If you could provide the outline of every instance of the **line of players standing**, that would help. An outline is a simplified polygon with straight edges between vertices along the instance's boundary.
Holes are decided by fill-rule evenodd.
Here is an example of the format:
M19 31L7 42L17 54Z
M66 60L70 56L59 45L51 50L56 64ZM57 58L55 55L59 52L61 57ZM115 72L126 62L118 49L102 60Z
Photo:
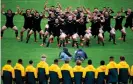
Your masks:
M3 36L4 30L5 30L9 27L11 27L15 32L17 40L18 38L19 40L18 34L18 30L16 26L14 25L13 20L14 15L18 14L24 16L24 25L20 33L20 40L23 41L23 32L27 30L26 44L29 40L31 35L34 33L34 37L36 42L36 31L40 34L40 38L43 37L43 43L40 45L42 46L46 44L47 48L51 42L52 42L54 37L57 37L57 42L59 47L63 46L65 47L68 42L69 44L69 39L72 39L72 44L73 48L75 46L79 47L78 40L79 37L80 39L80 45L83 46L85 42L88 47L90 43L90 39L92 35L98 38L98 44L101 42L104 47L104 34L106 31L109 32L109 40L110 42L113 38L113 43L116 44L115 37L115 30L120 30L121 32L121 40L122 38L124 42L126 38L126 32L125 28L126 28L130 27L133 31L133 13L131 9L130 8L126 11L125 12L122 8L120 12L117 12L117 15L113 17L111 14L115 12L110 8L108 7L109 8L104 7L102 11L99 11L98 8L94 8L94 10L92 13L89 8L87 9L83 7L78 7L76 10L72 11L71 12L71 7L66 8L65 12L64 10L63 12L61 6L58 2L58 7L50 6L52 7L48 8L46 6L47 3L46 2L44 6L44 10L40 15L36 10L32 9L27 9L24 14L24 9L20 9L19 5L18 7L17 5L17 12L13 13L11 9L7 10L7 13L4 12L5 5L2 5L2 15L3 13L6 17L6 24L2 27L1 32L1 39ZM41 20L44 18L48 19L48 23L45 27L45 31L44 32L41 28ZM115 26L113 29L111 26L111 19L114 18L115 20ZM85 25L89 22L91 22L91 27L88 29ZM126 18L126 22L123 28L122 23L124 18ZM126 15L124 16L120 13L125 13ZM46 15L46 11L48 15L47 17ZM48 41L46 41L47 39L48 37Z

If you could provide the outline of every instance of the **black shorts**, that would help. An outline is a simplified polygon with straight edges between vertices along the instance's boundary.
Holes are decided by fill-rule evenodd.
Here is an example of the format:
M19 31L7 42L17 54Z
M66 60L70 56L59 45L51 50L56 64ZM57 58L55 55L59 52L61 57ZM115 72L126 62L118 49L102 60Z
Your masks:
M95 36L93 35L98 35L99 31L99 28L93 27L92 26L91 31L92 35Z
M59 29L55 29L53 33L53 36L55 36L59 37L60 35L60 30Z
M5 24L5 25L8 29L9 27L12 28L16 25L13 24Z
M25 28L27 30L28 29L32 29L34 27L31 25L24 25L23 28Z
M53 35L55 38L56 36L59 37L60 35L60 33L56 32L54 32Z
M132 28L133 26L133 24L131 23L126 22L124 26L124 27L128 28L128 27Z
M72 36L74 33L75 32L69 31L67 34L70 36Z
M40 29L32 29L35 33L35 31L39 32L42 30Z
M78 35L80 36L80 35L84 36L85 35L85 31L78 31Z
M117 29L121 30L122 29L122 25L115 25L115 30L119 30Z
M103 26L103 31L106 32L106 31L110 32L111 28L110 26Z

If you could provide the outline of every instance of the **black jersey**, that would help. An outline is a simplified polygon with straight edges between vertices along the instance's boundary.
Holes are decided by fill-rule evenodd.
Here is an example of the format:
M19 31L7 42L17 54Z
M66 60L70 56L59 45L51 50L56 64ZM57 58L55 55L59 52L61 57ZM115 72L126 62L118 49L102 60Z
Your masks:
M73 20L73 33L77 33L78 31L78 22L75 21L77 20Z
M25 13L21 14L24 16L24 28L32 28L33 22L33 14L28 15Z
M99 29L101 26L101 22L98 18L97 20L92 20L91 23L91 27L92 35L98 35L99 31Z
M106 17L105 15L104 19L105 18L104 26L109 26L110 28L111 22L111 18L112 20L113 16L108 16Z
M15 13L10 14L6 13L4 14L6 17L6 26L9 25L14 25L13 20L14 15L15 17Z
M85 34L86 26L87 22L85 21L81 22L79 22L78 27L78 34L84 36Z
M122 25L122 22L124 18L124 16L118 16L115 18L116 24L117 25Z
M41 28L41 21L43 17L44 16L40 16L38 17L34 16L33 19L33 27L36 27Z
M106 31L110 32L111 28L111 19L114 17L112 16L105 16L104 19L105 17L105 22L103 24L103 31L106 32Z
M61 27L60 23L54 23L54 30L53 35L56 36L60 36L60 25Z
M54 33L54 29L53 26L54 28L55 17L53 17L49 16L48 19L49 31L50 34Z
M119 16L115 18L116 22L115 25L115 29L118 30L118 29L121 30L122 28L122 22L124 18L124 16Z
M132 11L129 15L127 12L127 10L125 13L127 17L126 19L126 23L127 22L131 23L132 21L133 16L133 12Z
M67 30L66 28L68 34L71 35L73 35L74 31L74 20L66 20L66 26Z
M55 17L53 17L49 16L48 19L48 24L54 24L55 20Z
M65 21L61 21L60 24L61 29L65 34L66 29L66 25Z

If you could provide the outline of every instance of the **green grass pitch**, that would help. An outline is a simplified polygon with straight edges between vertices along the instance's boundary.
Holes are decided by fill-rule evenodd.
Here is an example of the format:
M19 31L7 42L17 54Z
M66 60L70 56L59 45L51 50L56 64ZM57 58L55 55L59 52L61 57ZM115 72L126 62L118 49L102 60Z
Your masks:
M10 59L12 60L12 65L14 66L18 59L21 58L23 59L23 65L25 66L27 65L29 60L33 60L34 61L34 65L36 68L36 64L40 61L40 58L42 54L46 54L47 56L47 61L50 66L52 64L54 59L59 57L58 56L58 55L62 48L58 48L56 44L56 39L55 42L52 44L51 44L49 48L44 47L40 47L42 40L38 39L38 41L36 44L34 41L33 34L28 44L25 43L26 32L25 31L24 41L22 42L17 41L15 38L15 33L9 28L4 32L4 36L2 40L1 41L1 65L3 66L9 58ZM112 42L108 42L108 33L105 34L105 45L104 47L96 43L96 39L92 38L90 47L86 47L82 48L87 54L90 60L91 58L94 66L97 67L99 66L99 62L102 60L105 60L107 64L108 63L108 59L110 56L114 56L117 63L119 62L119 58L120 56L124 56L126 57L126 61L128 62L130 66L133 64L133 32L132 32L129 27L127 30L127 40L125 43L117 39L120 37L120 33L118 30L116 33L116 39L117 45L113 45ZM83 6L88 7L92 10L95 7L99 7L97 8L101 9L106 6L107 7L111 7L115 12L115 13L120 10L121 7L125 8L123 9L132 8L133 10L133 0L48 0L48 6L55 5L56 5L56 2L60 2L63 8L67 7L68 6L72 6L73 9L79 6ZM17 4L18 5L22 8L33 8L39 10L37 11L42 11L45 0L2 0L2 3L6 5L5 11L8 9L12 9L15 13L16 9ZM19 15L17 15L16 17L15 15L14 22L17 27L18 27L19 31L19 33L23 25L23 17ZM5 23L5 16L1 15L1 28ZM76 48L72 48L71 45L68 45L69 50L73 55ZM43 30L44 29L44 25L48 22L47 21L48 20L44 19L41 24ZM85 67L87 65L87 61L84 61L82 65ZM71 66L75 66L75 62L71 61ZM114 26L114 20L112 20L112 26ZM59 62L60 67L63 63L64 62ZM88 27L90 24L89 22Z

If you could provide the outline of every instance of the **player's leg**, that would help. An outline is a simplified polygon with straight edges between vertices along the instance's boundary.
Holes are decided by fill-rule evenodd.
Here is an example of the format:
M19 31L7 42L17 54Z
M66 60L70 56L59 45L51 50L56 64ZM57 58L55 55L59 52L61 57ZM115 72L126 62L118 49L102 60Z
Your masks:
M84 45L83 42L84 40L82 35L80 35L80 45L83 46Z
M103 47L104 45L104 38L99 39L101 40Z
M113 40L113 44L117 45L116 44L116 39L115 41L116 37L115 34L111 34L113 35L111 36Z
M34 42L37 42L37 34L35 30L34 33Z
M5 26L3 26L0 31L1 31L1 35L0 39L3 37L4 31L8 28Z
M110 43L111 39L111 35L110 30L111 32L111 27L108 27L107 31L109 34L109 40L108 40Z
M32 28L28 28L27 31L27 37L25 38L27 38L31 29Z
M55 36L57 37L57 44L59 47L60 41L59 37L60 35L60 31L56 31L54 35Z
M32 35L34 31L32 30L30 30L29 34L28 34L26 43L28 43L29 40L31 35Z
M56 37L57 40L57 46L60 46L60 39L58 35L56 36L57 38Z
M73 39L72 46L72 47L77 46L75 47L79 48L79 45L77 40L78 38L77 34L73 34L75 35L72 35L72 41Z
M133 32L133 20L131 25L130 23L130 27Z
M15 26L14 25L12 29L15 31L16 39L20 39L18 36L18 28Z
M109 35L109 40L107 41L111 42L111 40L112 36L110 32Z
M131 28L132 32L133 30L133 25Z
M41 34L39 34L39 38L42 39Z
M126 40L126 31L124 27L123 29L121 29L122 36L124 43Z
M69 36L70 35L67 35L66 38L66 44L70 43L68 42Z
M21 30L20 35L20 40L23 41L23 35L24 31L25 31L27 30L23 27Z
M60 48L63 44L63 47L65 47L65 41L66 35L67 34L63 33L59 36L60 40L59 46Z
M102 34L101 32L98 36L98 44L100 44L100 41L104 47L104 39L102 35Z
M119 26L119 30L121 33L121 37L118 39L123 40L123 35L121 30L123 29L122 26L122 25Z
M90 44L90 38L89 34L85 34L84 38L86 43L86 46L89 46Z
M46 38L48 34L49 33L44 33L44 31L42 29L39 33L43 38L43 43L40 45L43 46L46 42Z
M47 43L46 47L49 47L51 39L55 38L53 37L55 36L51 35L50 36Z
M124 43L126 40L126 34L122 33Z
M86 39L86 46L88 46L89 48L90 44L90 39L88 39L90 38Z
M49 35L49 32L47 31L45 31L43 38L43 43L39 46L44 46L42 45L46 44L46 40L48 35Z

